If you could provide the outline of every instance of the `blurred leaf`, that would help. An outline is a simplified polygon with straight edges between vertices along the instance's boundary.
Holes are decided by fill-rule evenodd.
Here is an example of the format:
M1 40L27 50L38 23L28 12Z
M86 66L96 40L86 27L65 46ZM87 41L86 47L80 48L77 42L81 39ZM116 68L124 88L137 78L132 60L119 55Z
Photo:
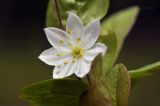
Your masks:
M132 82L132 84L134 84L140 79L144 77L145 77L149 76L158 71L160 71L160 62L156 62L156 63L151 64L138 69L132 70L129 71L129 74L131 78Z
M86 24L93 19L97 18L101 18L100 19L104 17L107 12L109 5L109 0L59 0L60 6L61 15L63 23L64 24L65 24L68 16L68 12L74 12L81 17L82 21ZM49 27L58 27L59 25L57 17L56 10L55 12L54 0L50 0L48 5L46 25Z
M128 102L128 99L130 87L130 79L127 71L124 65L120 64L119 64L115 66L107 75L105 79L106 82L104 83L106 83L105 86L108 91L109 95L110 95L110 99L109 99L111 103L111 106L127 106Z
M108 30L111 31L113 31L117 37L118 45L117 56L119 52L119 50L120 50L123 43L127 35L131 29L135 22L138 14L139 12L139 7L133 6L135 7L133 7L126 9L114 14L105 20L104 21L102 24L101 29L101 35L106 36L108 34Z
M80 97L83 92L87 91L87 85L84 83L78 80L68 79L59 79L55 80L51 79L51 80L42 81L38 83L28 86L23 89L22 90L21 94L21 98L28 101L33 105L36 106L79 106Z
M109 70L113 67L115 60L116 62L117 54L117 40L116 36L112 31L108 31L108 32L107 36L100 36L100 42L106 45L107 47L107 52L105 56L103 58L103 75L106 75Z
M49 1L46 13L46 26L49 27L59 27L59 24L57 16L55 9L55 8L54 4L55 6L54 0L49 0Z

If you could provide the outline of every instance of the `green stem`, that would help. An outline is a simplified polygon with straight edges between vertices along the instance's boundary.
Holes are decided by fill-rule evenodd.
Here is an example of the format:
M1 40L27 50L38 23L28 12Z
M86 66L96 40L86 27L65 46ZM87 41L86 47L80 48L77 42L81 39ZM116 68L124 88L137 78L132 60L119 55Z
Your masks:
M58 18L60 26L61 29L64 30L61 17L59 7L58 2L59 1L55 0L55 5Z

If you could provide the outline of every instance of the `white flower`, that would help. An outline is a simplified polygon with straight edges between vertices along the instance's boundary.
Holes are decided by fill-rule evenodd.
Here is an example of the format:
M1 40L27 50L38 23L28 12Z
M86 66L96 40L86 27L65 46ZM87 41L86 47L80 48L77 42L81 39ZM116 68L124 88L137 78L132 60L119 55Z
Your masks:
M90 23L84 28L82 23L80 19L76 14L72 13L70 13L66 24L66 32L60 29L54 28L53 27L47 28L44 29L49 42L53 47L41 53L39 57L42 61L49 65L51 65L55 66L53 73L53 78L62 78L67 77L73 74L81 78L88 74L90 70L92 62L97 55L101 53L104 55L106 51L107 47L104 44L96 43L96 41L98 38L100 31L100 22L98 19L94 20Z

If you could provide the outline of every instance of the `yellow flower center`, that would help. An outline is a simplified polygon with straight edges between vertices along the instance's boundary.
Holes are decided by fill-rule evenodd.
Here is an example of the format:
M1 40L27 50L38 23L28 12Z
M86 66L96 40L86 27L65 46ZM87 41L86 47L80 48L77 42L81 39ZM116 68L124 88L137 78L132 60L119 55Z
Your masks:
M72 49L72 54L73 58L78 58L78 59L82 57L84 53L84 51L81 47L77 46Z

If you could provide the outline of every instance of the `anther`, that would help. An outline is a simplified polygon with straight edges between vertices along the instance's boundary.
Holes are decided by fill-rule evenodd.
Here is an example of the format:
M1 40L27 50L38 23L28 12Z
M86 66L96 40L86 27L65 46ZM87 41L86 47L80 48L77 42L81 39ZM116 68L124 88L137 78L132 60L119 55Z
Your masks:
M62 40L58 41L62 44L65 42Z
M58 53L56 54L58 57L62 56L62 53Z
M66 32L70 35L71 35L71 31L70 30L66 30Z
M64 63L66 65L70 62L66 60Z
M81 40L81 38L77 38L77 42L80 42Z

